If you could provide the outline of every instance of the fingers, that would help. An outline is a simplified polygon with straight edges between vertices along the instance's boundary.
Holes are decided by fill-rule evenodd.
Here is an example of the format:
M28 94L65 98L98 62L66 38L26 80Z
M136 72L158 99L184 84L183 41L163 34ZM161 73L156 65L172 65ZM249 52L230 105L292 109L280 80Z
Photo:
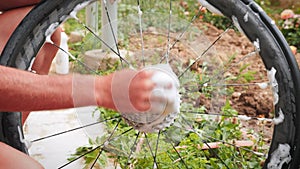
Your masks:
M158 113L163 113L168 103L173 103L175 98L177 97L177 78L175 79L173 74L168 73L169 70L165 70L160 68L154 67L156 68L147 68L139 71L127 70L123 70L114 74L112 80L112 86L111 90L112 94L112 99L116 109L123 114L128 113L136 113L140 112L147 113L145 112Z
M134 108L138 111L142 112L147 111L150 107L150 98L151 92L153 89L155 85L151 79L153 73L152 72L142 71L143 72L138 72L135 77L134 77L130 83L129 88L129 98Z
M118 111L126 113L135 112L139 112L146 111L150 106L150 93L154 86L154 84L151 80L152 75L153 73L149 71L139 71L127 70L123 70L119 72L116 72L113 76L112 80L111 87L112 98L115 106Z

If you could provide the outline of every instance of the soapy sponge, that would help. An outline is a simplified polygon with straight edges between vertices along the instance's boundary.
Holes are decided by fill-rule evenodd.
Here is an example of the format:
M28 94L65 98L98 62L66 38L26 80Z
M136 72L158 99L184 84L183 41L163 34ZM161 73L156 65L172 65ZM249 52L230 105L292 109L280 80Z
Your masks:
M173 123L179 112L180 104L179 85L179 81L176 75L168 64L157 64L159 65L150 66L144 69L149 70L154 72L152 77L152 81L156 84L152 91L150 100L151 106L148 112L130 113L126 113L122 114L123 117L128 124L132 126L136 129L140 131L149 133L150 132L157 132L169 126Z

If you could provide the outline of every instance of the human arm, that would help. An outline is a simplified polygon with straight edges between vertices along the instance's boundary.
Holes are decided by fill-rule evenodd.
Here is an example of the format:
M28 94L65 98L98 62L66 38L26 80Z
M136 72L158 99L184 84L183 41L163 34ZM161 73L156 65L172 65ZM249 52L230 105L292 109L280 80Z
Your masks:
M149 98L154 85L150 79L152 75L151 73L145 71L138 73L135 71L130 71L126 70L105 76L92 76L75 74L71 75L61 76L55 75L51 76L47 75L39 75L28 72L2 66L0 66L0 72L1 76L0 81L0 111L24 111L47 110L68 108L86 106L96 105L114 109L116 109L113 100L111 86L113 77L122 74L122 78L127 78L138 77L131 79L129 89L127 84L123 84L122 81L115 81L124 91L130 93L131 103L139 110L146 110L150 107Z
M15 0L3 1L4 0L0 1L0 11L4 11L20 7L31 6L36 4L40 2L40 0Z
M27 155L5 144L1 142L0 143L0 168L3 169L41 169L43 168L41 164L40 164L35 160Z
M6 11L2 14L0 14L0 24L1 22L0 30L1 34L0 35L0 53L1 53L9 38L11 36L18 25L26 15L33 7L34 6L27 6L25 7L11 9L13 10ZM48 74L52 61L55 56L58 49L58 48L51 44L47 43L45 43L38 53L36 58L33 64L31 69L38 73L39 74ZM52 34L51 39L55 44L59 46L60 44L60 39L61 29L59 28ZM10 1L7 3L13 3L16 1ZM0 8L1 6L1 2L0 2Z

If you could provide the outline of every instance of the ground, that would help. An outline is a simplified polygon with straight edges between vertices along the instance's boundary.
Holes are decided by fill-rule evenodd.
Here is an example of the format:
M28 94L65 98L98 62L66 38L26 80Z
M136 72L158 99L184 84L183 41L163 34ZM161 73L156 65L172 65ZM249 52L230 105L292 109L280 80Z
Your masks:
M269 81L267 77L267 72L259 56L254 54L249 57L245 57L255 50L253 44L242 34L231 29L219 39L210 51L206 54L208 59L217 58L216 64L208 68L212 71L215 69L219 69L222 64L224 71L222 79L228 78L239 77L237 80L230 80L225 83L240 84L247 84L243 86L235 86L231 98L229 98L231 106L239 112L240 114L252 117L273 118L272 112L273 110L273 95L270 88L264 89L257 85L253 85L253 83L266 83ZM191 58L195 59L197 57L193 52L200 54L207 48L209 43L211 43L219 37L223 30L218 29L210 24L198 20L192 24L196 27L201 27L200 29L205 31L200 36L196 36L196 42L191 42L184 47L184 43L178 42L170 51L170 63L175 73L177 73L179 66L171 62L175 61L176 62L183 62L183 67L190 63ZM145 31L143 32L144 38L144 52L145 59L153 59L156 55L160 57L165 54L165 46L167 46L167 36L154 27L150 27ZM130 35L130 50L133 54L135 60L131 61L134 63L141 59L141 42L139 34L134 35ZM203 93L200 93L199 99L195 104L196 106L205 105L208 109L213 101L206 98ZM201 72L203 68L203 59L192 66L192 69ZM171 34L172 40L174 41L178 35L178 33ZM230 56L234 56L234 59L230 62L228 61ZM300 61L300 54L297 54L296 58ZM250 75L253 79L247 81ZM190 46L197 46L194 48L187 48ZM212 103L216 105L221 105L218 103ZM227 66L229 62L231 66ZM221 102L225 100L225 97Z
M239 87L235 88L235 91L230 99L230 103L232 107L238 111L242 115L246 115L251 117L266 118L273 118L273 98L272 93L270 89L267 90L263 89L256 85L245 87ZM220 41L216 45L217 51L221 51L224 53L229 53L233 51L238 51L237 58L244 56L253 50L252 45L246 37L232 30L230 30L228 34L224 35ZM265 142L269 142L272 137L272 122L264 122L256 120L251 120L247 122L242 122L245 128L249 128L253 129L258 133L263 133L263 138ZM247 69L255 72L255 79L251 82L260 82L269 81L266 77L266 71L260 58L257 56L246 61L250 64ZM208 29L205 31L205 35L212 41L218 37L223 31L218 29L211 25L207 24ZM229 72L229 74L238 74L240 67L233 66ZM205 105L209 105L209 101L208 101L202 96L200 96L200 102ZM295 55L298 65L300 62L300 52ZM261 78L263 74L264 78Z
M231 99L231 104L240 114L244 114L253 117L264 117L269 118L273 116L269 114L273 109L273 104L271 90L262 90L258 85L253 85L248 88L240 87L235 89L235 91L232 95ZM233 30L231 30L226 34L217 43L215 47L217 51L222 51L222 53L232 53L233 51L237 51L237 55L236 59L243 57L252 51L253 51L253 46L246 37L238 33ZM244 60L250 64L246 70L255 71L254 80L250 83L257 82L264 82L269 80L261 77L266 75L266 71L264 67L262 62L258 56L249 58ZM207 24L208 29L205 31L205 35L212 41L218 37L223 31L218 29L211 25ZM241 68L237 66L233 66L229 72L229 74L238 74L240 69ZM300 55L299 53L295 56L300 64ZM203 24L202 22L198 24Z

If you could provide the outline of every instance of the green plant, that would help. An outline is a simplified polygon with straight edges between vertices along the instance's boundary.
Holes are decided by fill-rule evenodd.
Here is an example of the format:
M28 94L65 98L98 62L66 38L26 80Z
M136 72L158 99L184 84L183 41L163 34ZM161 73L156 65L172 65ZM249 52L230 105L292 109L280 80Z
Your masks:
M238 71L236 76L230 78L235 82L240 81L242 83L248 83L252 81L253 79L254 81L254 76L257 72L255 71L247 70L248 67L252 65L249 64L244 64L240 66L239 71Z
M299 29L300 21L300 16L296 14L288 18L280 18L278 14L283 11L281 7L280 9L280 3L279 1L269 0L255 0L266 12L269 16L275 20L279 28L283 34L290 46L291 45L297 47L299 53L300 51L300 33ZM295 12L300 12L300 8L295 8ZM294 6L289 7L292 8L294 8Z
M163 164L159 164L161 168L185 168L180 158L175 150L176 149L189 167L194 168L230 168L260 168L261 157L254 155L247 150L228 145L242 138L241 131L242 127L236 118L238 112L232 108L227 100L225 104L219 112L226 116L219 116L216 118L206 115L191 116L187 113L180 113L185 118L178 118L174 125L170 127L160 136L159 145L160 151L156 154L157 161L163 161ZM118 139L109 140L110 142L104 149L99 162L102 166L106 165L100 161L110 158L118 160L119 165L123 168L127 168L128 162L136 168L153 168L153 158L145 139L145 135L141 134L138 136L144 139L138 143L143 143L140 151L137 147L132 146L134 143L134 139L138 135L138 131L132 131L122 137L118 137L121 133L125 132L131 128L123 119L119 124L119 119L114 119L105 122L106 132L103 137L98 138L94 141L90 140L90 145L78 148L72 158L76 157L80 154L89 150L106 142L109 135L113 133L113 137ZM202 20L208 21L213 24L222 29L227 28L231 23L231 21L220 16L205 12ZM193 7L194 1L188 0L188 8L184 7L175 7L174 13L178 12L179 15L189 15L184 12L190 11L192 17L199 6ZM192 101L184 101L181 107L183 111L195 110L200 113L204 114L208 109L204 106L195 107ZM204 84L208 82L210 74L206 74L207 67L204 63L202 66L203 71L201 75L195 73L196 84ZM240 69L237 79L248 82L252 80L254 73L250 72L243 73L249 65L243 65ZM119 116L117 112L98 107L100 114L100 120L113 118ZM134 5L120 6L121 12L119 14L131 12L137 12ZM173 126L185 124L186 118L190 123L185 125L192 125L195 131L183 130ZM147 134L151 147L155 147L158 136L155 132L152 134ZM87 165L94 161L97 156L97 151L85 157ZM203 147L216 142L224 142L219 147L211 149L204 149ZM207 86L204 90L207 97L212 97L208 94L217 89L213 86ZM192 98L199 96L199 92L187 91L181 88L181 92L186 92ZM159 7L157 13L160 10L166 11L167 7ZM134 154L128 159L129 153L133 148ZM149 5L159 5L160 0L155 2ZM118 130L114 131L115 126L118 125ZM256 141L261 145L263 140ZM210 81L213 84L218 82ZM131 3L136 3L136 0Z
M232 24L231 20L223 16L217 15L210 12L205 12L203 15L202 21L203 20L205 22L209 23L215 26L219 29L223 29L224 30L228 28L228 27L232 25Z
M281 4L277 1L276 3L276 1L268 0L254 0L257 4L261 6L268 15L272 17L279 13L280 10L277 8L278 9L274 8L277 7Z
M199 16L203 21L211 24L217 27L217 28L225 30L227 28L231 25L231 23L230 19L226 18L226 17L214 14L204 8L201 8L201 4L199 3L195 3L195 1L193 0L182 0L180 3L181 10L182 10L184 15L186 16L193 17L201 10Z
M225 115L218 118L212 118L206 115L197 116L197 118L188 114L181 114L185 119L179 118L174 125L193 125L194 131L183 130L176 127L169 127L168 130L162 132L158 143L159 150L157 151L156 158L161 168L171 168L175 166L179 168L185 168L185 165L195 168L226 168L226 166L230 168L260 168L260 162L262 158L253 154L245 149L229 146L229 144L234 144L235 140L242 139L240 122L232 117L237 115L237 111L233 110L228 100L220 112ZM158 137L157 133L148 133L147 137L140 133L139 140L136 144L141 146L134 146L134 139L137 135L137 131L131 131L131 139L126 135L123 137L117 137L130 128L123 120L119 125L118 119L106 121L107 134L104 136L93 141L89 141L90 145L78 148L70 160L75 158L81 154L97 146L102 146L108 137L108 133L112 133L114 128L118 124L119 128L113 136L118 140L111 139L109 144L105 147L97 163L103 167L106 160L111 159L118 160L118 164L123 168L127 168L128 162L135 168L141 169L153 167L153 157L149 148L148 143L152 149L156 146ZM100 113L100 119L108 119L118 116L118 113L107 109L99 108ZM87 167L96 159L98 151L85 156L85 161ZM207 144L221 142L226 144L220 144L217 148L207 149ZM131 157L136 158L128 158L130 150L133 150ZM257 145L262 145L262 140L257 140ZM182 162L180 157L184 158L184 163Z
M99 152L99 149L95 150L90 153L88 153L92 150L98 145L99 145L101 141L100 140L98 137L96 140L89 139L89 143L90 145L78 147L75 152L75 153L70 155L72 156L68 158L69 161L73 161L74 160L81 156L83 154L87 154L85 155L84 156L84 160L85 164L84 169L86 169L90 167L94 162ZM107 165L108 157L106 153L104 152L102 152L100 158L98 158L96 162L96 166L97 166L101 168L105 167Z
M299 32L300 26L300 15L296 15L296 16L286 19L282 19L278 21L280 29L286 39L290 46L291 45L292 45L298 48L299 53L300 51L300 30Z

